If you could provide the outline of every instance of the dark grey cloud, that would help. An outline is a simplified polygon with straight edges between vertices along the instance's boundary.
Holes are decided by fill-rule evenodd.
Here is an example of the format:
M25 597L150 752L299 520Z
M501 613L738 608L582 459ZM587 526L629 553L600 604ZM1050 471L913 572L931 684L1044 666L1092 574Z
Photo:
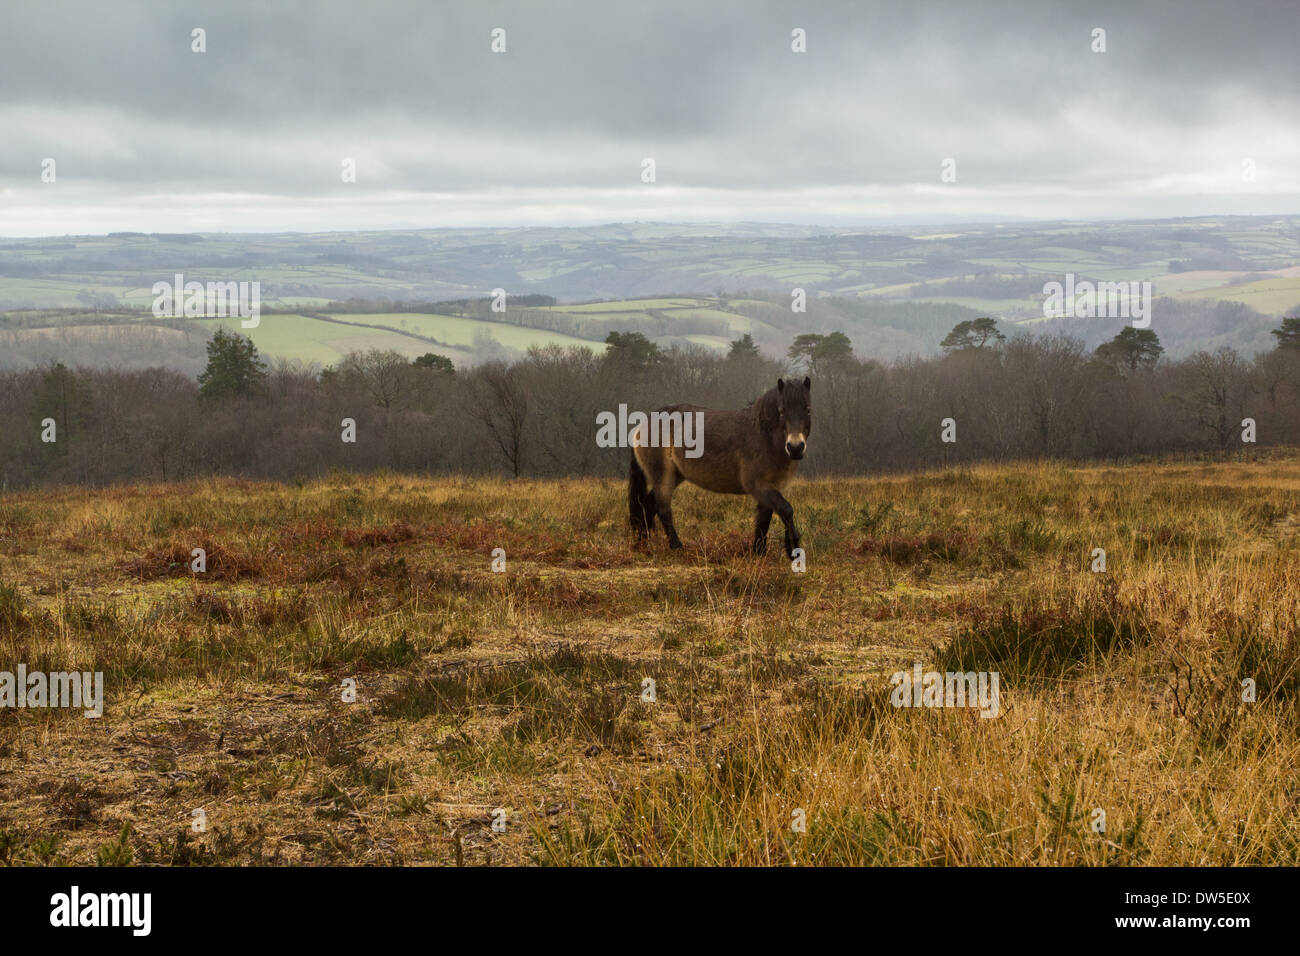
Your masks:
M721 218L755 218L754 211L811 221L853 221L904 215L1105 215L1297 210L1300 172L1300 59L1294 56L1300 7L1286 2L937 2L916 4L703 2L239 2L62 2L5 4L0 18L0 233L65 230L78 221L113 229L197 218L235 228L317 228L488 221L579 221L692 216L705 209ZM39 184L39 161L49 155L59 163L56 186ZM658 184L644 188L638 179L643 156L658 163ZM358 160L358 183L340 183L342 157ZM790 53L791 28L807 29L808 53ZM493 27L507 30L508 53L488 52ZM939 164L956 158L958 183L939 184ZM193 27L207 30L207 54L189 51ZM1092 28L1106 29L1107 53L1090 52ZM1257 163L1257 181L1242 183L1239 164L1248 157Z

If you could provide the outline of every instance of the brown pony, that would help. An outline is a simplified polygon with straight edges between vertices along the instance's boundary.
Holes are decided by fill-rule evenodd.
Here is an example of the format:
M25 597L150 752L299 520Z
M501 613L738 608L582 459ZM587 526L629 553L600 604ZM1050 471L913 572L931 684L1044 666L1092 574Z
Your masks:
M767 533L774 512L781 517L785 528L784 545L788 556L801 544L793 519L793 509L782 493L805 453L811 428L810 378L799 383L781 380L749 407L738 411L719 411L686 404L665 407L658 412L703 413L702 455L690 458L677 440L665 447L651 447L649 427L638 427L631 437L632 451L629 474L629 518L640 542L646 540L657 514L674 549L683 547L673 524L671 501L675 488L685 480L717 494L749 494L757 503L753 545L754 554L765 554Z

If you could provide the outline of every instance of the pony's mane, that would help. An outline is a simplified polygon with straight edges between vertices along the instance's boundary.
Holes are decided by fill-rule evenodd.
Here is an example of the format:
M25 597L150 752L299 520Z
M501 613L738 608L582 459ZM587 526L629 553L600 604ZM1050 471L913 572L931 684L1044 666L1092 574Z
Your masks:
M752 406L752 415L754 426L761 431L767 431L774 427L778 424L780 415L779 392L776 387L772 387L756 400Z

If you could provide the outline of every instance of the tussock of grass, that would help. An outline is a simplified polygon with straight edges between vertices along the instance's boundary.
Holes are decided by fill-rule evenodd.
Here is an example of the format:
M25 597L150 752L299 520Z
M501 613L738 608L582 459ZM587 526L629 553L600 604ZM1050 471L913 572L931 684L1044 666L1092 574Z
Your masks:
M1150 627L1141 608L1121 601L1115 579L1108 578L1081 592L1052 598L1030 595L1020 606L1005 605L993 615L978 614L974 624L961 632L937 657L936 670L962 672L977 670L998 671L1013 687L1035 681L1059 681L1077 668L1103 666L1112 655L1151 640Z
M0 580L0 626L8 630L16 630L28 621L25 611L26 604L19 589L15 583L8 583Z

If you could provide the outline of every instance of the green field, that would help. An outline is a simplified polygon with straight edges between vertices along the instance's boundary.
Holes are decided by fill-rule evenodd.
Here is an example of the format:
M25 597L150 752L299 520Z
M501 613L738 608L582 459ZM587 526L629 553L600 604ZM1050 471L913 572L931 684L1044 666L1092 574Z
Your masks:
M529 328L504 322L488 321L469 317L428 314L396 313L397 314L349 315L339 317L368 324L394 326L454 346L472 346L478 337L488 336L507 348L523 351L534 346L558 345L564 347L586 347L602 353L606 346L601 342L596 342L542 329Z
M244 329L238 319L216 319L194 320L197 324L211 331L221 325L236 329L251 338L263 355L274 358L281 357L328 365L334 364L349 352L375 349L394 350L411 357L436 350L431 344L411 337L369 327L338 324L300 315L262 315L258 328ZM464 357L463 353L459 355L448 355L454 359Z
M1291 276L1229 286L1218 286L1183 292L1176 297L1183 298L1209 299L1241 302L1265 314L1278 316L1300 314L1300 276Z
M634 299L610 302L606 301L560 306L544 307L544 311L554 311L583 314L588 313L602 314L613 313L640 312L650 309L670 309L693 308L699 304L699 300L692 298L650 298L648 299Z
M606 345L553 332L464 317L413 313L339 315L337 321L296 314L264 314L257 328L243 329L239 319L215 319L195 320L197 324L210 330L222 325L236 329L250 337L265 356L297 359L327 365L334 364L351 351L392 350L412 358L430 352L447 356L459 365L469 360L473 346L486 337L511 350L524 351L531 347L552 345L584 347L603 353Z

